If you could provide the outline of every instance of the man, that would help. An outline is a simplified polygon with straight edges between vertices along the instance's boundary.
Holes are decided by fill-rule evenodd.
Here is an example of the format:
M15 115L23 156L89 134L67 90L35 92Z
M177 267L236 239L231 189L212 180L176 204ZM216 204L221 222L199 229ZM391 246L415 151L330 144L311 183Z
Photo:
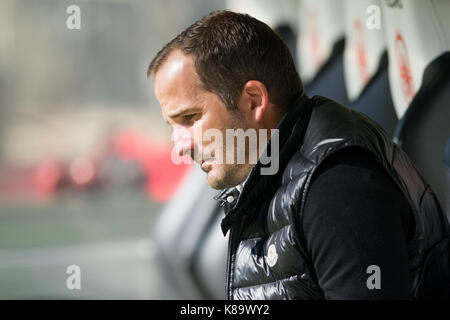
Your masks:
M217 189L225 189L216 197L226 211L221 226L225 234L230 231L227 283L227 299L377 299L435 297L444 293L448 286L448 248L449 225L434 195L408 158L386 135L379 126L366 117L324 97L307 97L289 51L281 39L265 24L249 16L226 11L216 11L196 22L171 41L158 53L149 66L148 75L155 75L155 93L161 105L163 117L173 128L177 153L183 155L190 154L207 174L208 185ZM247 133L245 146L226 143L236 138L226 139L228 134L239 130ZM251 143L251 132L257 133L257 145ZM256 165L251 159L255 154L260 158ZM277 169L267 175L269 165ZM237 161L241 155L246 161ZM425 263L432 258L435 263Z

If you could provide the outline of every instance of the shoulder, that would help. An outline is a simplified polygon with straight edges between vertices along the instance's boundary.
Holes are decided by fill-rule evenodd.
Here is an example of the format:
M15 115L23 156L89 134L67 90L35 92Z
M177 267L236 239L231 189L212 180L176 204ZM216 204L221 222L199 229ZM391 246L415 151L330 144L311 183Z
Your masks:
M361 113L351 109L325 97L315 96L311 99L314 104L313 111L305 133L303 144L301 148L302 155L315 163L320 163L330 150L336 150L350 146L360 146L366 148L371 148L379 144L387 146L391 144L390 139L378 125L368 117Z
M398 219L408 234L411 216L410 207L406 198L394 181L385 170L370 153L359 147L350 147L341 150L325 159L316 170L311 180L311 184L307 195L302 219L305 232L308 225L314 224L318 221L329 225L345 224L358 227L358 223L370 221L373 226L383 224L393 219Z
M374 195L382 196L393 191L395 195L406 200L394 181L383 166L378 162L375 156L368 151L358 146L351 146L342 149L324 159L315 171L311 179L311 183L309 196L313 195L317 192L322 193L328 193L345 196L344 198L350 198L345 192L350 191L357 191L357 194L361 196L366 191L372 191ZM381 201L384 199L376 199Z

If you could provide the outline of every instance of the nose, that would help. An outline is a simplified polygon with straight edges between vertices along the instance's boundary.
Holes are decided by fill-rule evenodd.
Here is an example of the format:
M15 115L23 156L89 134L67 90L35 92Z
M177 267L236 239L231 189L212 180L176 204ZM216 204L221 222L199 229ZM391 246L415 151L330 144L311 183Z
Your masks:
M172 136L172 140L174 143L174 147L177 154L181 157L187 155L188 155L192 158L194 158L194 140L192 135L190 131L184 127L176 126L173 131Z

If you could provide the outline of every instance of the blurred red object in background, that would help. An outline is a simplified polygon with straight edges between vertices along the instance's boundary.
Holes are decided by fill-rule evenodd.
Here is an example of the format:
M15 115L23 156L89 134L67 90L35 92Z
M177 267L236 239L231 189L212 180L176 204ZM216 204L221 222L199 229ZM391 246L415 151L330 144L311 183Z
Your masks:
M95 177L96 169L94 163L91 159L84 157L78 157L73 160L70 164L69 169L69 174L72 181L75 185L80 186L86 186L92 183Z
M55 191L58 183L61 178L62 174L62 170L60 166L56 161L50 160L46 160L39 163L35 169L33 179L34 185L38 193L42 196L47 196L53 194Z
M139 163L142 170L148 178L146 188L147 193L151 200L158 202L167 202L175 194L182 180L193 164L176 164L172 161L171 156L172 146L170 142L161 141L156 139L148 138L138 131L132 130L127 130L117 135L114 142L114 151L119 158L128 161L135 161Z

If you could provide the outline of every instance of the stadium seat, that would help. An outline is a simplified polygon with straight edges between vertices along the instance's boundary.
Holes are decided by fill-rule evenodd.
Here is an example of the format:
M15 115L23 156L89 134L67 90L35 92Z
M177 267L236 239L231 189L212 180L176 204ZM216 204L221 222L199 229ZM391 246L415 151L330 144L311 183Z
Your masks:
M394 134L394 139L408 154L428 182L440 201L442 206L446 208L445 171L443 160L445 147L450 133L450 2L446 0L424 0L420 1L384 2L383 11L390 63L389 72L391 90L397 114L401 118Z
M285 42L289 48L296 62L297 38L298 21L297 20L298 0L281 0L277 1L269 0L248 0L244 1L240 0L226 0L226 5L227 9L236 12L246 13L266 23L275 31L276 31Z
M445 164L447 181L447 195L446 193L447 201L447 217L449 220L450 222L450 138L449 136L446 147L444 160Z
M297 52L299 59L298 63L300 74L305 85L305 92L311 96L318 95L325 96L348 106L348 101L344 78L343 56L345 43L344 36L344 30L343 7L341 1L329 0L301 0L299 10L299 38L297 42Z
M294 29L297 29L297 12L298 0L283 0L279 1L267 0L248 0L244 1L240 0L226 0L226 5L227 9L235 12L246 13L262 21L267 24L273 29L277 29L279 26L288 25Z
M388 60L385 40L381 22L380 5L380 0L346 0L345 5L345 21L346 43L344 54L344 73L347 92L350 102L349 107L366 114L382 126L391 137L398 121L390 92L388 74ZM379 26L367 24L371 18L379 19ZM376 11L369 10L374 7Z
M223 237L220 227L220 222L224 215L223 211L214 199L217 192L206 184L206 177L204 173L198 166L194 166L174 198L169 202L161 213L154 230L158 253L159 264L169 283L179 295L177 299L223 299L226 268L227 239Z

